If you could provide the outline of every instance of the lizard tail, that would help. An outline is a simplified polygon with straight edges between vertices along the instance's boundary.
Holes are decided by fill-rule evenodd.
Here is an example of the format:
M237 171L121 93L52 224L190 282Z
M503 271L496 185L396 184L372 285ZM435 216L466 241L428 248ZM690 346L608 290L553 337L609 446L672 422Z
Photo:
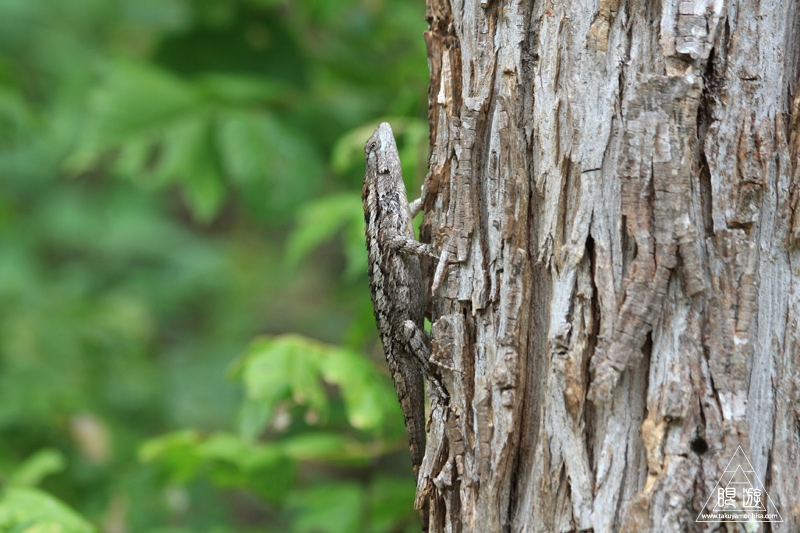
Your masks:
M415 479L418 483L420 470L425 453L426 436L425 429L425 422L424 379L422 374L408 359L407 363L404 374L405 378L404 389L400 400L409 441ZM423 531L427 531L429 515L426 501L420 511Z

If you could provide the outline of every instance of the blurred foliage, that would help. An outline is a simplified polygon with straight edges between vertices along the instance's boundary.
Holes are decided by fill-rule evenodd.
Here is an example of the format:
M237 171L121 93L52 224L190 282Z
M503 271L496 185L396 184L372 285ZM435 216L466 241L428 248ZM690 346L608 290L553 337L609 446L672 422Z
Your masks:
M363 170L363 143L379 120L391 120L397 134L409 190L418 190L424 176L427 133L424 117L427 80L424 41L424 4L416 1L356 0L0 0L0 531L124 532L359 531L415 530L418 518L412 507L414 487L400 413L377 340L367 288L360 192Z

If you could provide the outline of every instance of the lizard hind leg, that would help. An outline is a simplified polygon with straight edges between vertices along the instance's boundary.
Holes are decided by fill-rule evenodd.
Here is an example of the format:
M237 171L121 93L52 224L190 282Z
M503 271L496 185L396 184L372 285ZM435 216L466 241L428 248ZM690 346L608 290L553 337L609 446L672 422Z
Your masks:
M408 351L420 366L423 374L429 383L433 384L437 394L441 398L448 398L438 378L435 373L434 366L431 360L431 351L430 344L427 333L411 320L406 320L403 324L403 331L405 343Z

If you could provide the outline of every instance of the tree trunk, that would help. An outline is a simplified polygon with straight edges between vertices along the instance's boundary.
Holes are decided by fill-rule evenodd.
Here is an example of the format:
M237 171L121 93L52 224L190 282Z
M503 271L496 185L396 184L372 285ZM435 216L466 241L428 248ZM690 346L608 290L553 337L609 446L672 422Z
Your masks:
M589 2L428 0L430 163L421 240L449 249L451 258L443 281L430 299L434 356L450 401L432 404L427 451L421 470L416 503L430 505L430 531L739 531L741 523L695 522L740 446L782 522L754 523L748 530L800 532L800 173L800 100L797 89L800 66L800 4L794 0L602 0ZM423 264L429 287L435 264Z

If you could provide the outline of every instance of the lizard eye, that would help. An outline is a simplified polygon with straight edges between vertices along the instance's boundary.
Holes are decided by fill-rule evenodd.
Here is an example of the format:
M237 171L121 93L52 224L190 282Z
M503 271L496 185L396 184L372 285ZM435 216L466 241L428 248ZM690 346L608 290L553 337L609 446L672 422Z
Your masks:
M375 149L376 147L376 143L374 142L372 142L370 146L371 149Z

